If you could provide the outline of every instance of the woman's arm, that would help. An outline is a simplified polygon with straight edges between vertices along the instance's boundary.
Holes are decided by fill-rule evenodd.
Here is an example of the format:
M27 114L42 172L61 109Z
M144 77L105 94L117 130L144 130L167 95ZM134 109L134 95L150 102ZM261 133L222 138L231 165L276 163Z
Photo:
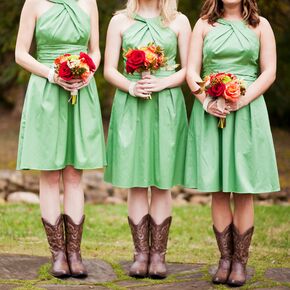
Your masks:
M241 98L241 106L245 106L267 91L268 89L273 83L275 81L276 75L277 58L276 51L276 44L274 34L272 29L269 23L266 19L261 17L261 21L259 25L260 27L260 70L261 74L260 75L255 82L248 87L245 96Z
M127 16L122 14L118 14L113 17L110 22L107 33L106 43L105 56L104 75L105 79L116 87L128 93L130 85L133 83L118 71L118 66L120 54L122 43L122 29L124 26L124 24L128 24L128 20ZM134 89L134 94L139 97L148 98L148 92L139 85L138 81Z
M157 78L152 75L146 75L140 83L143 84L145 88L152 92L157 92L167 88L171 88L179 86L184 82L186 75L187 63L189 44L191 29L190 24L186 16L182 14L178 14L178 15L173 23L170 28L177 33L178 41L179 52L181 64L181 69L177 72L167 77L161 78Z
M32 73L40 76L46 78L49 73L49 68L39 62L29 54L29 52L33 38L36 20L36 12L37 0L26 0L22 10L20 21L19 29L17 39L15 53L15 60L17 64L18 64L28 71Z
M227 103L230 107L230 111L235 111L247 105L260 96L272 85L275 80L276 76L276 67L277 63L276 48L276 44L274 34L272 29L269 23L265 18L261 17L261 21L259 25L260 37L260 75L255 82L254 82L247 88L245 96L241 97L239 101L234 103L228 101Z
M97 4L95 0L91 0L89 1L90 7L91 29L91 31L89 45L89 52L88 52L90 56L93 60L96 66L96 68L98 68L100 63L101 57L99 45L99 20L98 9Z
M204 36L209 32L209 26L206 20L199 19L196 24L193 30L191 37L190 45L188 62L187 67L187 74L186 76L188 85L192 92L196 92L195 95L198 100L203 104L206 99L206 94L199 91L200 87L196 82L202 81L200 74L202 66L203 52ZM206 103L206 109L208 113L212 115L217 117L224 118L229 113L226 108L223 113L218 109L216 101L211 101L209 98Z
M200 74L202 66L203 48L204 31L206 25L204 20L199 19L195 25L191 35L189 54L187 68L187 73L186 77L188 85L192 92L198 91L201 87L195 82L202 81ZM204 93L196 94L197 99L202 103L206 97Z
M33 57L31 56L29 52L33 38L35 27L37 17L36 8L39 3L38 0L26 0L21 13L20 23L19 28L16 45L15 54L15 60L17 64L18 64L28 71L43 78L47 78L50 72L50 68L43 64L39 62ZM54 82L55 82L66 90L70 91L75 89L75 84L66 82L55 76L54 77Z

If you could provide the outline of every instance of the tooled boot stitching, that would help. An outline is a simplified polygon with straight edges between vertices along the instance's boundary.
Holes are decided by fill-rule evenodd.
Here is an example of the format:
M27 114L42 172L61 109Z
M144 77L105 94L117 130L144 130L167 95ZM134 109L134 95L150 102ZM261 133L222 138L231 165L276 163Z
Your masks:
M134 255L134 262L131 267L129 273L130 276L142 278L147 276L148 272L149 252L149 214L146 214L136 226L128 216L128 221L131 231L135 250Z
M226 283L229 276L231 270L231 266L233 251L233 241L232 228L232 224L230 224L222 231L224 232L219 232L213 224L213 230L215 234L218 246L221 256L219 262L218 270L217 271L213 277L212 282L215 283L220 284L224 284Z
M234 286L241 286L245 284L246 280L246 267L249 255L249 249L254 229L254 227L249 228L247 231L242 234L239 234L239 232L237 228L233 225L234 252L233 256L232 269L231 273L228 280L228 284Z
M66 249L64 235L63 222L63 218L61 214L54 225L51 224L42 217L42 222L44 226L47 236L47 238L52 256L52 274L57 277L62 277L69 276L70 274L66 253Z
M82 261L81 251L80 246L81 248L81 243L83 230L83 226L85 218L84 214L79 224L75 224L71 218L67 215L64 215L66 235L66 247L68 260L71 272L73 276L86 277L88 273Z
M161 279L167 277L167 271L165 261L165 255L167 250L167 246L170 224L171 226L172 217L167 218L158 226L150 215L150 236L151 240L150 253L149 276L152 278Z

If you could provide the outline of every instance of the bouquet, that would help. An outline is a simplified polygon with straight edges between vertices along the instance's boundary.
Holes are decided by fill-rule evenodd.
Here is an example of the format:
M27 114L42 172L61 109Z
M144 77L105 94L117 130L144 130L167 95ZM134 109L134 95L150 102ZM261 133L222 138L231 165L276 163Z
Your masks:
M54 64L56 73L58 73L59 77L66 81L69 81L73 79L77 79L87 81L91 73L96 71L96 67L93 61L89 55L80 51L80 54L78 55L65 54L60 56L55 59ZM77 100L77 96L78 90L71 91L71 96L69 100L72 104L72 105L76 104Z
M243 95L245 95L246 89L245 84L243 80L237 78L234 74L226 73L221 72L221 73L210 74L210 75L205 77L203 81L198 83L201 87L201 91L205 91L206 95L217 99L217 106L219 110L224 111L226 99L232 102L238 102L239 98ZM218 124L218 128L225 128L226 124L226 118L220 118Z
M152 71L156 71L161 67L165 66L167 61L164 52L163 47L157 46L153 43L149 43L148 45L143 47L134 49L130 49L124 53L126 60L126 69L127 73L131 73L132 74L136 71L142 74L142 76L148 74Z

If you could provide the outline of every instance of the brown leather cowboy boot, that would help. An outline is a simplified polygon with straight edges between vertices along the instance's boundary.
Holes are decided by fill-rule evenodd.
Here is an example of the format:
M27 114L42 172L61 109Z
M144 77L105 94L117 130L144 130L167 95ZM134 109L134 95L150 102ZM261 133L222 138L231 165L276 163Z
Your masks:
M70 272L67 260L65 242L64 237L63 218L61 214L56 221L55 225L52 225L42 217L42 222L46 232L47 238L52 256L52 265L51 274L56 277L60 278L69 276Z
M89 274L88 273L82 261L81 252L80 248L81 244L83 228L84 220L85 220L85 216L83 215L79 224L75 224L71 218L70 217L70 216L64 214L65 229L66 235L66 246L68 262L72 277L85 277Z
M211 281L215 284L225 284L227 281L230 274L233 251L233 241L232 228L232 224L230 224L222 231L224 232L219 232L213 224L213 229L215 234L218 246L221 256L220 255L219 265L217 271L213 277Z
M146 214L136 226L128 216L128 221L130 226L133 240L135 249L134 256L134 262L131 267L129 272L129 276L137 278L142 278L147 277L148 273L149 253L149 214Z
M171 226L172 217L167 218L158 226L150 215L150 233L151 241L150 252L149 275L152 279L162 279L166 278L167 274L167 270L165 261L165 257L167 246L169 232L170 224Z
M239 232L237 228L233 225L233 234L234 248L234 252L232 262L232 267L230 275L227 284L231 286L241 286L245 284L246 280L246 266L248 259L249 253L249 249L251 242L252 234L253 236L254 227L249 228L245 233L241 234L239 234Z

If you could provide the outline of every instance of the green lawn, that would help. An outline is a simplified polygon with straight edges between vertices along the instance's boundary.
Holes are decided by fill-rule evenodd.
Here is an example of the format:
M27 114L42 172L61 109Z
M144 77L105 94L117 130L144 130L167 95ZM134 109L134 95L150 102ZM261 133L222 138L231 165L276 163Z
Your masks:
M124 275L117 263L122 260L130 260L132 256L132 245L128 227L126 206L86 205L86 220L83 243L83 256L87 258L97 257L110 263L117 271L121 280ZM211 227L210 208L206 206L183 206L174 208L167 260L173 262L216 264L218 257L216 244ZM252 245L249 264L255 268L256 273L252 283L263 280L263 274L268 267L290 267L290 228L289 207L275 206L256 206L256 227ZM0 253L14 253L34 255L49 255L44 233L40 219L38 206L26 205L2 205L0 209ZM43 277L48 277L42 272Z

